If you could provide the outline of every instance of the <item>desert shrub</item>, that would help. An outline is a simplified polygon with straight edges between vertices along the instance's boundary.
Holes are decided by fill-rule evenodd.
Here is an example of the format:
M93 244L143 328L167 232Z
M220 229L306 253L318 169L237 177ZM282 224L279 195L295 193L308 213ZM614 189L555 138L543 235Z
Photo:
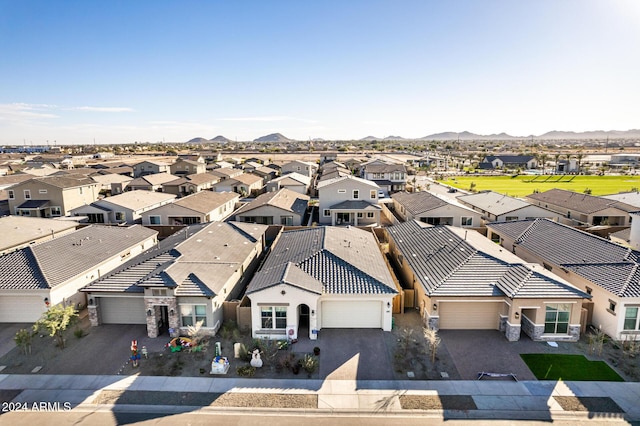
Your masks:
M318 358L310 354L306 354L301 361L301 366L307 373L311 374L315 372L318 368L319 364Z
M239 376L244 377L253 377L255 374L256 368L249 365L247 365L243 366L237 367L236 371Z
M22 352L26 355L31 353L31 346L32 338L34 334L28 330L24 329L21 329L16 332L15 338L14 336L14 341L18 347L22 350Z

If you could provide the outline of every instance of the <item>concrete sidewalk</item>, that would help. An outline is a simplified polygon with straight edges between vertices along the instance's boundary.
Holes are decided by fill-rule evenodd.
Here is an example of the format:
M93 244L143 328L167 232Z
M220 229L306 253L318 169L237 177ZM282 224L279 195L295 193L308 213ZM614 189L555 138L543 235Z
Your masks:
M309 415L325 415L351 413L362 413L388 415L394 414L439 417L445 419L493 419L561 420L640 421L640 383L588 382L560 382L530 381L514 382L490 380L486 381L418 381L282 380L171 377L151 376L0 375L0 402L26 403L29 408L34 404L47 403L71 406L73 410L92 411L103 410L118 411L178 413L187 411L234 410L234 407L210 407L166 406L160 401L153 405L101 405L92 403L104 391L207 393L259 393L317 395L317 410L303 410ZM473 399L476 409L472 410L443 409L439 410L415 410L402 408L401 399L406 395L421 396L467 396ZM609 398L625 412L565 411L558 402L557 397ZM275 410L293 412L297 409L268 408L246 410L248 414Z

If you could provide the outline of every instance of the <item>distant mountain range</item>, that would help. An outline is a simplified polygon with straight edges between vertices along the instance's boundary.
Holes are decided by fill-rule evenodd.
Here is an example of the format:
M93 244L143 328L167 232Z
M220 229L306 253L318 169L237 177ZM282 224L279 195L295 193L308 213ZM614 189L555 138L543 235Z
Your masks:
M416 140L460 140L465 141L474 140L503 141L507 140L530 139L557 140L568 139L572 140L589 139L636 139L640 138L640 129L632 129L625 131L619 131L615 130L607 131L596 130L596 131L575 132L571 131L551 131L538 136L534 135L524 136L514 136L504 133L485 135L476 134L467 131L459 132L445 132L433 134L415 139ZM274 133L257 138L252 142L273 142L278 143L295 142L295 140L286 137L280 133ZM192 139L187 142L191 144L218 143L227 143L232 141L224 136L220 135L209 140L201 137ZM400 136L389 136L382 138L372 136L368 136L359 140L362 141L388 141L413 140L410 138L404 138ZM312 141L324 141L324 139L317 138Z

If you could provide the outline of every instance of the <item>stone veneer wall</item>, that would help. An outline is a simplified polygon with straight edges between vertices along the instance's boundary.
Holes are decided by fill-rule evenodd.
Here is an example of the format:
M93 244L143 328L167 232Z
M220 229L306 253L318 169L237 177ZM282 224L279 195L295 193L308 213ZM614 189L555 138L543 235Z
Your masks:
M163 296L161 297L156 296L152 297L145 297L145 312L148 312L151 308L152 314L147 316L147 327L148 337L153 338L158 337L158 322L160 318L160 306L167 306L169 311L173 310L174 314L168 316L169 324L169 329L174 331L169 335L172 337L178 337L180 332L179 327L180 323L176 297L169 297Z
M568 334L564 335L544 335L544 325L536 325L530 321L527 317L523 316L522 319L522 330L534 341L557 341L574 342L579 340L580 334L580 325L569 325Z
M517 341L520 339L521 329L521 325L519 324L511 324L507 320L506 325L505 335L508 341L513 342Z
M437 331L439 331L439 316L436 315L432 316L429 315L428 312L425 312L425 322L428 328Z
M507 325L507 321L508 317L504 315L500 315L500 318L499 331L506 333Z
M100 319L98 309L99 308L95 305L90 305L87 307L90 324L92 327L99 326L100 324Z

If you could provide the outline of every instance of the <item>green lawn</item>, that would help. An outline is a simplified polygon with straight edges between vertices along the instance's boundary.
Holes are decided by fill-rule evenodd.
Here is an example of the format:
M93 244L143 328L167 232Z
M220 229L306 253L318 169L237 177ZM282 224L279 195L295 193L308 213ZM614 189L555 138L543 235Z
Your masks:
M538 380L592 381L625 381L603 361L590 361L582 355L542 354L520 354L521 357Z
M469 190L472 182L475 183L475 191L489 190L517 197L521 197L534 193L536 190L540 192L555 188L570 190L576 192L583 193L587 188L591 190L591 195L604 195L640 189L640 176L594 176L572 175L554 175L532 176L528 175L510 176L469 176L464 175L442 180L443 183L465 190Z

